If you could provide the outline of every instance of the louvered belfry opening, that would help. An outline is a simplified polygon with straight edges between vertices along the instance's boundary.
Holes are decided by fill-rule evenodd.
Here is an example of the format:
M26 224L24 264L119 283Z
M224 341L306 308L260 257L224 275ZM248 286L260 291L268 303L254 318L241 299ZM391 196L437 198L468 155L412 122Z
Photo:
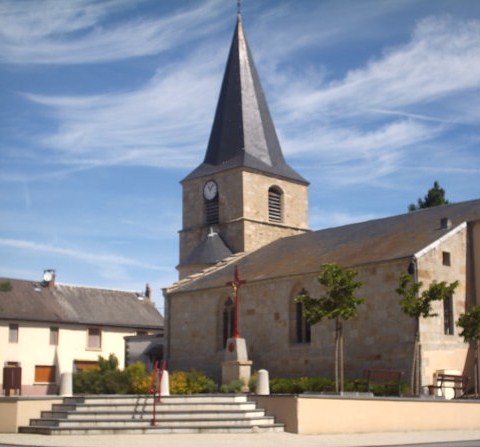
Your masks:
M282 192L279 188L275 187L271 187L268 192L268 203L269 221L274 222L282 222Z
M205 207L206 223L207 225L218 224L219 222L219 205L218 196L212 200L205 200Z

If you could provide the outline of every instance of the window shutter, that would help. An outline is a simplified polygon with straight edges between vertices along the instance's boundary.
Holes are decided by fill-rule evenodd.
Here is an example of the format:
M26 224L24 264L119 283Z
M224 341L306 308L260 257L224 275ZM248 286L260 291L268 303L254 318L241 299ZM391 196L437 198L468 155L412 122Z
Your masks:
M268 209L269 221L274 222L282 222L282 193L279 189L275 187L271 187L268 192Z

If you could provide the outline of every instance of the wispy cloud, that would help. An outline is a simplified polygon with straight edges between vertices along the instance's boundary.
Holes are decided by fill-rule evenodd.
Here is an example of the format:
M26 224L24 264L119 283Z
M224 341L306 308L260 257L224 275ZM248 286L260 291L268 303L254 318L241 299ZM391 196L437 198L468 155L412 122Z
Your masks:
M165 270L156 265L147 263L122 256L118 256L113 254L95 253L91 251L85 251L69 248L39 243L26 240L10 239L6 239L0 238L0 246L33 252L39 252L57 255L82 261L89 264L100 266L103 268L106 266L127 267L136 267L156 271L161 271Z
M365 66L351 71L343 79L335 81L321 87L296 85L283 98L284 104L282 109L291 111L298 117L309 115L313 112L321 113L327 118L339 118L369 114L376 109L407 111L409 106L419 106L443 100L452 94L468 93L480 86L480 22L476 20L463 22L447 17L431 17L420 22L417 26L410 42L385 51L382 55Z
M161 68L148 83L135 91L86 97L75 96L66 97L46 96L27 94L29 100L49 108L54 117L60 124L56 132L44 135L41 141L45 148L52 148L61 153L64 163L96 167L100 165L153 165L165 168L191 166L198 160L198 141L207 142L209 126L206 116L213 114L215 98L209 93L218 89L220 78L218 71L220 60L215 65L215 54L205 62L205 53L207 49L201 54L197 53L181 64L176 64Z
M402 169L405 160L418 158L427 143L435 141L437 157L446 149L446 137L455 131L458 125L480 123L478 107L471 99L480 86L480 22L474 20L463 22L447 17L430 17L419 22L409 41L388 50L365 65L347 73L345 77L329 83L321 82L309 75L306 83L285 82L283 93L275 98L275 106L282 111L279 115L285 150L292 156L309 157L309 167L317 165L325 169L321 174L335 182L349 184L373 180ZM456 161L461 163L463 157L465 168L469 167L468 152L456 151ZM466 102L458 102L463 96Z
M480 21L431 16L419 22L407 41L387 49L365 64L349 71L343 77L328 81L322 76L323 64L309 65L304 72L289 70L289 46L276 43L275 48L288 49L282 57L278 52L272 55L277 65L269 68L270 77L262 81L276 84L270 99L285 152L292 157L301 156L311 166L318 164L329 167L330 178L349 184L381 177L396 171L423 143L440 139L461 123L478 123L480 118L476 102L467 98L480 84ZM54 149L58 155L57 161L74 170L109 165L156 166L166 168L192 167L199 159L199 142L207 142L216 97L210 93L218 90L224 59L210 39L197 41L193 49L165 65L146 83L135 90L86 96L59 96L25 93L26 98L47 108L58 125L39 138L45 150ZM172 45L185 38L181 26L188 26L190 36L201 36L217 18L219 1L205 1L195 10L179 10L173 15L141 24L131 20L121 24L122 36L119 41L128 40L145 51L164 51L170 31ZM128 8L127 2L106 3L101 8L94 2L84 0L85 13L76 15L70 26L73 31L84 30L60 42L63 51L47 50L69 63L68 54L79 53L77 62L86 61L76 49L83 45L90 58L96 53L85 43L92 39L99 48L107 48L117 40L111 38L116 28L96 29L94 24L99 22L109 8ZM305 37L293 39L288 30L278 35L290 40L295 49L328 45L333 37L340 38L342 27L327 24L320 36L317 32L298 34ZM294 12L282 4L258 18L254 32L259 35L269 28L258 25L275 23L275 19L289 11L307 17L305 11ZM40 40L56 39L56 33L73 14L67 6L60 18L48 20ZM399 7L396 2L394 8L365 8L359 11L361 23L375 21L379 14L386 14ZM129 43L121 56L112 46L108 51L115 58L132 57ZM335 14L334 3L328 3L329 14ZM21 32L9 30L8 35L17 35ZM336 167L345 174L339 179ZM145 27L143 33L136 26ZM460 105L462 96L467 100Z
M208 34L212 29L213 20L225 10L225 3L211 0L202 2L193 7L186 8L179 7L172 15L153 18L136 18L134 10L135 2L120 0L107 0L99 2L95 0L81 0L73 2L43 1L21 1L3 1L0 7L0 60L13 64L74 64L115 61L128 58L155 54ZM106 15L125 14L129 17L105 26L102 21Z

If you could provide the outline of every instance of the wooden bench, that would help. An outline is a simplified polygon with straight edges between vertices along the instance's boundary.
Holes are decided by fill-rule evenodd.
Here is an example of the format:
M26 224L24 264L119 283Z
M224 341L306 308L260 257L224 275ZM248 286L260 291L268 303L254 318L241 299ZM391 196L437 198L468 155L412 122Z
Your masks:
M354 383L356 389L363 389L364 391L371 392L373 385L382 385L395 390L397 395L401 397L401 382L404 372L399 370L377 369L369 369L364 371L362 379L355 380Z
M467 390L468 383L469 377L464 375L448 374L438 373L440 374L436 374L435 379L436 385L428 385L429 393L430 395L434 395L436 390L440 391L441 396L445 397L445 390L449 388L453 390L454 394L454 398L460 397L466 394Z

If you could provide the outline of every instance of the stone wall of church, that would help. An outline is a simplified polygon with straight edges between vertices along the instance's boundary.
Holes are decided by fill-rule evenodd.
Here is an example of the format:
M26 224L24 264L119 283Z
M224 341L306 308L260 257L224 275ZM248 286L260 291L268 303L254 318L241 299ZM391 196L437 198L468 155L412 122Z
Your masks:
M254 250L279 238L301 233L308 231L308 196L307 185L271 176L264 173L251 172L240 169L233 169L218 173L213 176L193 179L183 183L183 222L180 234L180 262L183 262L195 247L207 236L210 226L206 224L203 193L203 188L206 182L211 179L215 180L218 186L219 196L219 224L211 225L214 230L218 232L226 244L234 253ZM282 191L282 205L283 217L282 222L270 222L268 212L268 191L274 185Z
M210 177L197 178L183 182L183 196L182 200L183 206L182 229L180 233L180 262L182 262L192 251L207 235L211 227L220 234L229 247L233 252L243 251L243 239L233 247L226 239L224 228L222 225L206 225L205 203L203 195L203 189L206 182L212 179L218 184L219 216L220 222L239 220L242 216L243 191L241 187L242 181L241 171L235 170L229 170L229 171L218 173Z
M278 187L282 192L283 219L281 224L294 228L308 229L308 205L307 186L296 182L266 175L262 173L243 171L242 176L244 207L243 217L248 220L269 223L268 208L268 192L270 187Z
M312 327L311 343L297 343L295 326L296 322L294 298L301 289L306 288L313 296L322 293L314 273L300 277L275 279L247 284L241 288L240 333L246 340L254 370L265 368L269 370L272 377L309 375L334 376L334 326L332 321L324 321ZM359 293L366 298L366 302L360 306L358 318L345 323L345 369L347 377L358 377L365 368L399 368L409 375L414 338L414 322L401 312L397 292L399 272L407 270L409 259L358 267L359 279L365 283ZM170 299L168 312L172 317L169 334L170 350L170 369L183 369L198 368L218 379L224 352L222 344L222 313L224 304L231 293L231 289L225 288L173 295Z
M467 228L465 224L460 231L453 230L453 234L437 242L425 253L420 256L417 262L418 268L418 280L423 283L423 288L427 288L434 281L439 282L444 281L451 283L458 280L459 284L454 293L452 305L453 314L451 320L450 331L448 327L448 315L445 315L444 302L436 302L432 304L433 310L437 315L433 317L421 319L420 324L420 341L422 345L422 363L423 369L422 384L432 383L435 371L444 369L464 371L466 365L468 350L468 346L458 334L460 330L455 324L461 313L465 313L466 292L467 288L466 275L468 265L467 258Z

